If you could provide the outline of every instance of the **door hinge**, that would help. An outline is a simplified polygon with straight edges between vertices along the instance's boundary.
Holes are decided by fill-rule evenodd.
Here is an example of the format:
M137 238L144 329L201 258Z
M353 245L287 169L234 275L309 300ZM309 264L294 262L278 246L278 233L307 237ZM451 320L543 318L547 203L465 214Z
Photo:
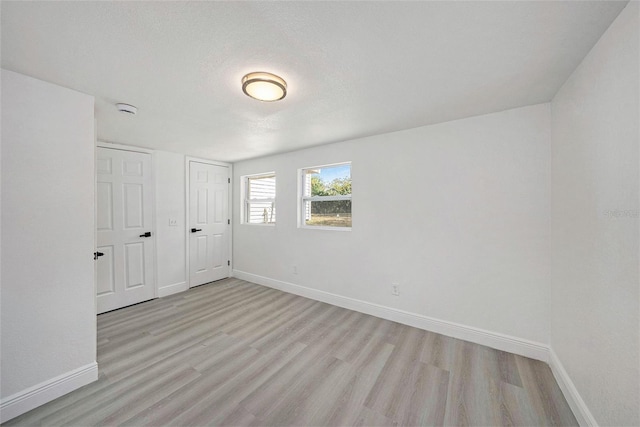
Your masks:
M230 185L231 181L230 178L228 178L228 182Z
M228 219L228 225L230 225L230 219Z
M228 266L230 266L230 260L228 260Z

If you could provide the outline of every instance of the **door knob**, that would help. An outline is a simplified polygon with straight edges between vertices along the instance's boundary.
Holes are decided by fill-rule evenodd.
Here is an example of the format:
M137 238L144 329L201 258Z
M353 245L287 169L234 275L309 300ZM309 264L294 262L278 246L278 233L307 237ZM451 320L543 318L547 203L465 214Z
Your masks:
M202 231L202 229L200 229L192 228L191 231L193 233L200 231Z
M151 237L151 232L145 232L145 233L140 235L139 237Z

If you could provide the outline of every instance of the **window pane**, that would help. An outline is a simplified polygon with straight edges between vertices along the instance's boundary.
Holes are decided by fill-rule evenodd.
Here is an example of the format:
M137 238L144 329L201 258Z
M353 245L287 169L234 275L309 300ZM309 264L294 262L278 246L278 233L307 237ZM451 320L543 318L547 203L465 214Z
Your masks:
M305 224L309 226L347 227L352 227L351 208L351 200L342 200L338 201L305 201Z
M273 176L252 177L248 178L248 199L275 199L276 195L276 177L272 175Z
M275 202L276 196L276 177L272 172L267 174L243 177L246 181L245 196L245 212L244 222L250 224L274 224L276 221Z
M343 164L334 166L305 169L305 181L304 196L324 196L351 195L351 164Z
M251 224L272 224L276 222L276 217L275 202L249 202L247 209L247 222Z

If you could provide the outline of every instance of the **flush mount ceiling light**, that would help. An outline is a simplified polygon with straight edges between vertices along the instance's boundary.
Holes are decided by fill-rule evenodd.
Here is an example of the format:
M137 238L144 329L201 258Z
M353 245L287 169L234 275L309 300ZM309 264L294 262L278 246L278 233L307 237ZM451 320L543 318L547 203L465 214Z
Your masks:
M281 100L286 96L287 90L287 83L281 78L273 74L265 72L253 72L246 75L242 78L242 89L245 94L250 97L261 101L265 101L269 102Z

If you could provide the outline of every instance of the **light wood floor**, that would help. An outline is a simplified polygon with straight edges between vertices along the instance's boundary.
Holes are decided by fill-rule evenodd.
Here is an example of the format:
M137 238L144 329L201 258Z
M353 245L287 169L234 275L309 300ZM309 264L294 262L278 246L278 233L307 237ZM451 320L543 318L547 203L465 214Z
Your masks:
M6 425L54 425L77 426L104 425L275 425L279 426L334 425L456 425L578 425L546 364L540 362L325 304L235 279L227 279L181 293L98 316L98 346L99 380L6 423Z

